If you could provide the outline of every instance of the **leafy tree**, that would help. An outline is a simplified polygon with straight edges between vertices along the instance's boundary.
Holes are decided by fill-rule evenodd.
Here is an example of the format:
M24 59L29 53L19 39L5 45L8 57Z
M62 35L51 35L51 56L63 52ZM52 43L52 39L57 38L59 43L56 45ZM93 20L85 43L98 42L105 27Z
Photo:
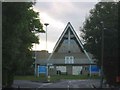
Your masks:
M2 25L3 29L2 34L2 42L3 40L2 47L2 58L3 56L2 65L2 71L3 85L8 87L12 85L14 76L16 71L19 70L23 70L23 69L27 71L29 67L30 67L33 62L32 61L32 54L31 50L32 46L32 43L39 43L38 37L34 34L37 33L39 33L43 31L42 27L43 27L38 18L39 13L33 11L33 7L34 3L30 2L3 2L2 5ZM25 68L22 68L23 67Z
M118 73L118 56L119 58L118 51L118 46L119 48L118 41L118 8L118 3L116 2L100 2L96 4L94 9L91 10L90 13L89 17L87 17L82 29L83 35L84 36L82 36L85 42L85 45L84 45L88 52L92 53L97 60L98 61L96 61L99 66L101 66L101 59L102 51L101 53L102 47L103 49L103 69L105 77L106 78L108 83L114 85L115 85L116 81L115 79ZM102 38L102 34L104 31L104 35ZM103 42L103 46L102 45L102 40L104 40ZM103 47L104 46L104 49Z

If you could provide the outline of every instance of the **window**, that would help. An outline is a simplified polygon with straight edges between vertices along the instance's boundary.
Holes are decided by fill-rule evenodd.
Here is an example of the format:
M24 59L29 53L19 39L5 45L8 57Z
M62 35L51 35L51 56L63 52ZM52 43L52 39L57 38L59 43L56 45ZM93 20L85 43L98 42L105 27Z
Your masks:
M48 68L53 69L54 69L54 66L51 66Z
M72 56L65 56L65 64L73 64L74 62L74 57Z

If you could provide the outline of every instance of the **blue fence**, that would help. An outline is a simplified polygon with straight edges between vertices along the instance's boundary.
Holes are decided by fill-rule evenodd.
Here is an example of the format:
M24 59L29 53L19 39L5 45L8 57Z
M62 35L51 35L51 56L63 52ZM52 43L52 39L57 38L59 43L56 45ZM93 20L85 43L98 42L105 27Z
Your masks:
M99 72L99 70L100 70L98 66L95 65L91 65L91 68L88 69L92 72Z
M38 72L41 73L46 73L47 71L47 70L46 66L39 66L38 68Z

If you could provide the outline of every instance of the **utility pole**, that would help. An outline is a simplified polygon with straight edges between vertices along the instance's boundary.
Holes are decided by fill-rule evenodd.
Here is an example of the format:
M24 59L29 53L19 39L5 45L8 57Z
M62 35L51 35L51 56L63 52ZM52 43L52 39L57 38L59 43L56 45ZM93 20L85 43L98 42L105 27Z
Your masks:
M37 68L36 63L36 49L34 52L34 66L35 64L34 69L34 74L36 78L36 76L37 71L36 68ZM36 43L35 45L35 50L36 48Z
M34 74L36 78L38 72L39 75L39 73L37 69L38 68L37 65L37 53L36 48L36 44L35 42L35 46L34 57ZM37 35L37 33L39 38L39 33L45 33L45 31L43 30L38 33L35 31L34 30L35 35Z
M101 41L102 39L101 44L101 75L100 88L104 87L103 86L103 65L104 53L104 28L103 21L101 22L102 28L102 34Z

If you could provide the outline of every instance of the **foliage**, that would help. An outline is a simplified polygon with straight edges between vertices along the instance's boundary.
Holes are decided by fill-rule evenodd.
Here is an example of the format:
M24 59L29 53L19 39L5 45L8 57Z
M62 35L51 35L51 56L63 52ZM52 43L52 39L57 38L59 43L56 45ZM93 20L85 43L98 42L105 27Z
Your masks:
M33 63L32 60L32 52L31 54L32 43L39 43L38 41L38 37L34 34L43 31L42 28L43 27L38 18L38 13L33 11L33 7L34 3L30 2L3 2L2 5L2 28L3 26L2 37L3 38L2 41L3 41L2 46L2 58L3 56L2 67L3 85L8 86L9 86L12 84L14 75L17 70L26 70L30 69L31 64Z
M99 66L101 65L101 59L102 51L101 53L102 48L104 49L103 51L103 63L104 73L108 83L111 84L115 84L115 77L117 76L118 72L118 56L119 58L118 51L118 46L119 48L118 41L118 8L118 3L114 2L100 2L95 5L95 8L90 11L90 14L88 18L86 18L86 20L82 29L83 35L84 36L82 36L85 42L85 45L84 45L88 52L92 53L93 54L95 59L97 59L97 61L96 61ZM102 29L104 33L104 34L103 38L102 36ZM102 41L102 39L104 44L102 47ZM104 46L104 48L103 47Z

